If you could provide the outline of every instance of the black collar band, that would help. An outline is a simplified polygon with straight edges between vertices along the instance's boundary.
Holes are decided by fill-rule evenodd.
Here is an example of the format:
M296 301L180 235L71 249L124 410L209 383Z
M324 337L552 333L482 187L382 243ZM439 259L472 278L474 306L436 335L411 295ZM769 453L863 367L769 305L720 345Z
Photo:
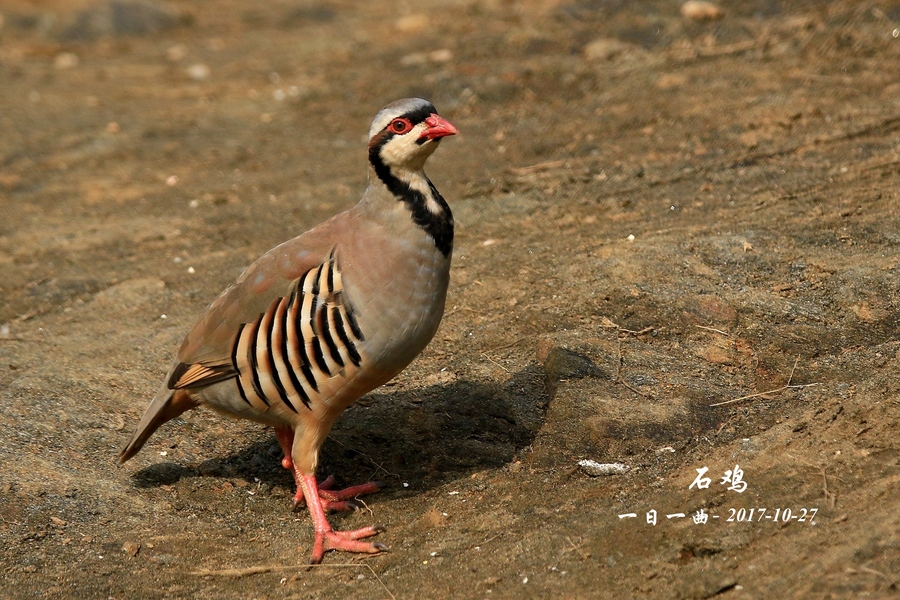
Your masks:
M449 257L452 251L454 232L454 223L452 213L449 206L429 179L425 177L433 202L441 209L436 213L429 209L428 204L429 199L423 192L413 189L405 182L394 175L390 169L381 159L380 150L393 136L389 134L369 147L369 159L377 176L397 199L404 202L410 210L413 221L428 233L434 241L436 247L445 257Z

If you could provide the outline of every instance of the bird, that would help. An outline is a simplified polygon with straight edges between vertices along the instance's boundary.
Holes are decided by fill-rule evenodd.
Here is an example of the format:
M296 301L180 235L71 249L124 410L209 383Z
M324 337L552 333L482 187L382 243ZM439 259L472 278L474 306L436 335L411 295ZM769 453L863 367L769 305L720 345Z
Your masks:
M442 139L459 132L427 99L409 98L389 103L373 118L368 137L368 184L358 204L263 254L214 300L185 337L168 372L119 457L120 464L132 458L162 424L202 405L224 414L272 426L284 454L281 464L295 479L294 510L306 505L313 521L314 540L309 563L317 564L331 550L375 554L387 549L385 545L367 539L385 530L380 525L345 531L332 529L325 512L355 508L353 498L382 489L378 481L335 491L333 476L319 483L316 474L321 446L341 413L362 396L391 380L418 356L435 335L445 310L454 233L452 210L425 173L423 167Z

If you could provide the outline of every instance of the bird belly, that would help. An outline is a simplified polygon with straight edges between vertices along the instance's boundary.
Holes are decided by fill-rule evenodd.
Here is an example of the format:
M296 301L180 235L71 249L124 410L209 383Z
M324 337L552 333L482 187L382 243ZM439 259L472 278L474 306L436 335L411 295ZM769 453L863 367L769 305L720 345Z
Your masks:
M358 372L350 374L346 372L322 381L319 386L319 391L309 398L308 406L298 397L289 399L287 403L280 396L259 398L264 402L262 406L252 404L245 399L240 390L236 378L221 382L198 391L195 395L211 408L238 418L246 418L269 426L295 428L310 420L317 422L331 421L352 402L381 383L372 380L371 374L367 377L360 377Z

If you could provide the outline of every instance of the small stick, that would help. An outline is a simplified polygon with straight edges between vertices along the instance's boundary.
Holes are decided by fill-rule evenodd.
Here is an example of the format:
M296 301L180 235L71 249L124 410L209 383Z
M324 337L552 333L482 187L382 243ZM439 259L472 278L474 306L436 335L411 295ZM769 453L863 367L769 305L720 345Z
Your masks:
M863 565L859 567L859 570L868 573L872 574L877 575L883 578L888 579L888 575L876 570L869 567Z
M722 330L717 329L710 327L699 325L695 325L697 328L714 332L722 335L728 337L730 336L730 334Z
M829 508L832 509L834 508L836 501L836 494L829 492L827 484L827 478L826 471L825 467L821 467L821 471L823 479L823 490L825 499L829 504Z
M646 398L652 398L649 394L642 392L624 381L625 380L621 380L616 383L619 383L634 393Z
M487 539L480 543L475 545L475 547L479 547L485 545L490 542L498 538L503 536L503 532L501 532Z
M562 549L562 552L565 553L576 551L578 551L587 543L580 539L579 541L580 543L576 545L574 541L568 536L564 537L571 547Z
M398 481L402 482L402 477L398 474L390 472L368 455L359 450L358 450L343 443L330 434L328 439L342 447L363 457L376 467L375 475L380 471L384 471L386 475L396 478Z
M650 333L654 330L654 326L649 326L637 331L633 330L629 330L619 326L617 326L617 330L620 332L629 334L634 336L638 336Z
M292 570L302 568L355 568L364 567L368 569L390 597L392 600L396 600L396 596L390 591L383 581L369 564L365 563L339 563L335 564L319 564L307 565L303 567L296 565L275 565L225 569L217 570L203 569L189 572L190 575L199 576L210 576L241 577L274 571Z
M726 405L753 398L781 392L788 389L801 389L821 385L820 381L815 383L799 385L786 385L779 388L753 394L730 400L712 404L708 407L714 407Z
M365 501L359 498L355 498L352 502L357 502L362 505L365 510L366 511L372 516L374 517L374 513L370 507L369 507Z
M622 355L622 342L621 337L618 337L618 350L616 376L613 383L617 383L622 385L634 393L646 398L650 398L650 396L636 389L630 385L621 378L621 366L623 358Z
M492 348L484 351L484 353L490 353L509 348L518 344L527 338L522 338L510 343Z
M766 391L748 395L738 398L717 403L711 404L708 407L714 407L726 405L753 398L766 395L779 393L788 389L801 389L821 385L821 383L819 382L808 384L792 384L791 382L800 357L798 356L796 359L790 372L787 384L778 388Z
M794 364L793 365L786 385L789 387L791 384L794 373L797 365L799 361L800 357L798 356L795 360Z
M265 573L277 570L281 570L298 567L292 566L291 567L274 565L275 566L260 566L241 568L231 568L215 570L207 569L203 569L189 572L190 575L199 576L217 576L238 578L251 575Z
M488 360L496 366L500 368L508 374L509 370L486 354L486 353L482 352L482 356Z
M513 167L508 170L515 175L524 175L533 172L552 169L564 166L566 162L563 160L557 160L553 161L549 161L535 164L523 167Z

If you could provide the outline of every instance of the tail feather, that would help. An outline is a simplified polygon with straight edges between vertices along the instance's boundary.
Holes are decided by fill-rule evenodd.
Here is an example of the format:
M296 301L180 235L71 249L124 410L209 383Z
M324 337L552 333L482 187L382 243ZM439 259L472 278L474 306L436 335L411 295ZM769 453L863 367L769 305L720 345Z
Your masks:
M143 446L149 437L164 423L181 415L186 411L199 406L199 402L191 398L190 392L185 389L171 390L164 386L157 394L141 418L129 442L119 454L119 462L123 463L135 455Z

